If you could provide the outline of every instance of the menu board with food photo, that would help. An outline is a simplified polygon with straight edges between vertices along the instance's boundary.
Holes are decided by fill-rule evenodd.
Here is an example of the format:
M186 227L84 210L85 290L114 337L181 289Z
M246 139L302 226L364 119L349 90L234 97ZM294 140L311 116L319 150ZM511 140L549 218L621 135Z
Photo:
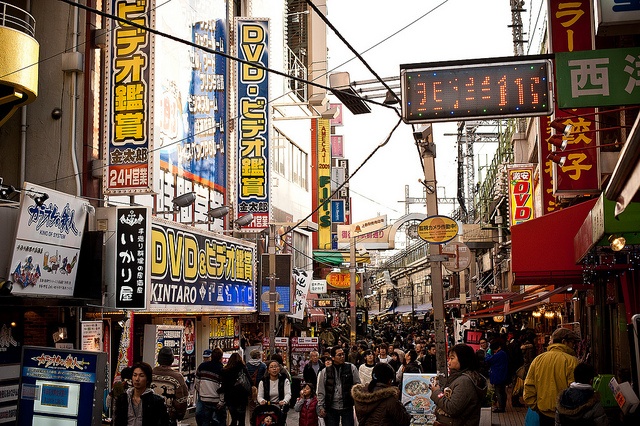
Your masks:
M431 394L430 385L437 380L437 374L404 374L402 384L402 403L411 417L411 425L432 425L435 420L435 412L436 406L430 398Z

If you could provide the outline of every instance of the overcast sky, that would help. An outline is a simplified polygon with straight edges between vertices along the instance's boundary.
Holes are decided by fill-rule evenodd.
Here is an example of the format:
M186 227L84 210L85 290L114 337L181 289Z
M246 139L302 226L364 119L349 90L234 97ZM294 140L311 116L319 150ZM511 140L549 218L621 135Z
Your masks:
M380 77L399 76L399 64L496 57L513 55L510 0L327 0L328 18L342 35L364 58ZM380 149L351 180L352 213L354 222L386 214L391 222L405 214L405 204L397 201L404 200L405 185L409 185L410 197L422 197L422 186L417 180L423 176L410 125L402 123L386 146ZM398 120L396 112L372 104L372 113L354 116L345 110L344 126L338 128L336 133L344 135L345 155L349 160L352 173L388 135ZM434 124L434 137L437 148L436 169L437 186L447 188L439 191L439 196L456 197L456 138L443 133L456 133L456 122ZM328 28L329 72L350 72L350 81L363 81L375 78L350 51ZM523 22L526 31L536 37L534 27L542 28L545 10L541 8L542 0L526 0ZM476 167L491 161L495 146L479 144L474 147ZM455 207L451 205L439 205L439 214L448 214ZM425 212L424 205L410 205L410 212Z

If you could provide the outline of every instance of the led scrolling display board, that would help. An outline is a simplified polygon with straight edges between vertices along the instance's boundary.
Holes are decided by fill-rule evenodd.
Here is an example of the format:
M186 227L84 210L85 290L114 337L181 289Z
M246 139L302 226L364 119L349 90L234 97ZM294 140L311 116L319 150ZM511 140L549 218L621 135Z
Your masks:
M505 61L505 58L498 58L502 62L490 63L453 65L452 63L401 65L402 109L403 120L407 123L419 123L443 121L458 121L464 119L481 119L519 116L550 115L552 111L551 74L551 60L538 58L534 59L515 61Z

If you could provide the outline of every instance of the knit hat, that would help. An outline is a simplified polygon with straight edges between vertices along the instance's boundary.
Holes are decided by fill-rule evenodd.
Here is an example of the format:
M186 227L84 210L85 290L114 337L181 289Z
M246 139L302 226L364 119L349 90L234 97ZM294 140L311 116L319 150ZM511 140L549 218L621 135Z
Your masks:
M168 347L162 347L159 352L157 357L157 361L159 365L167 366L168 365L172 365L174 360L174 357L172 349Z
M575 332L569 329L561 327L555 330L552 335L551 338L552 343L560 343L564 340L571 341L569 340L577 341L581 340L580 336Z
M203 358L207 358L212 356L212 351L209 349L205 349L202 354Z

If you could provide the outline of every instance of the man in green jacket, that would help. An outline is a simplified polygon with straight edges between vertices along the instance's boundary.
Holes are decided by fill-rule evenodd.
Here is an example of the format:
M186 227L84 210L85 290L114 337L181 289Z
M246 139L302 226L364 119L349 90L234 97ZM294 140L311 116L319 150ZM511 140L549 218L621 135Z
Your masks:
M575 353L575 347L580 340L580 336L574 331L564 328L558 328L553 333L547 351L537 356L532 362L524 383L524 401L530 408L538 413L540 417L540 426L553 426L555 422L556 401L559 392L567 388L574 380L574 370L578 363Z

